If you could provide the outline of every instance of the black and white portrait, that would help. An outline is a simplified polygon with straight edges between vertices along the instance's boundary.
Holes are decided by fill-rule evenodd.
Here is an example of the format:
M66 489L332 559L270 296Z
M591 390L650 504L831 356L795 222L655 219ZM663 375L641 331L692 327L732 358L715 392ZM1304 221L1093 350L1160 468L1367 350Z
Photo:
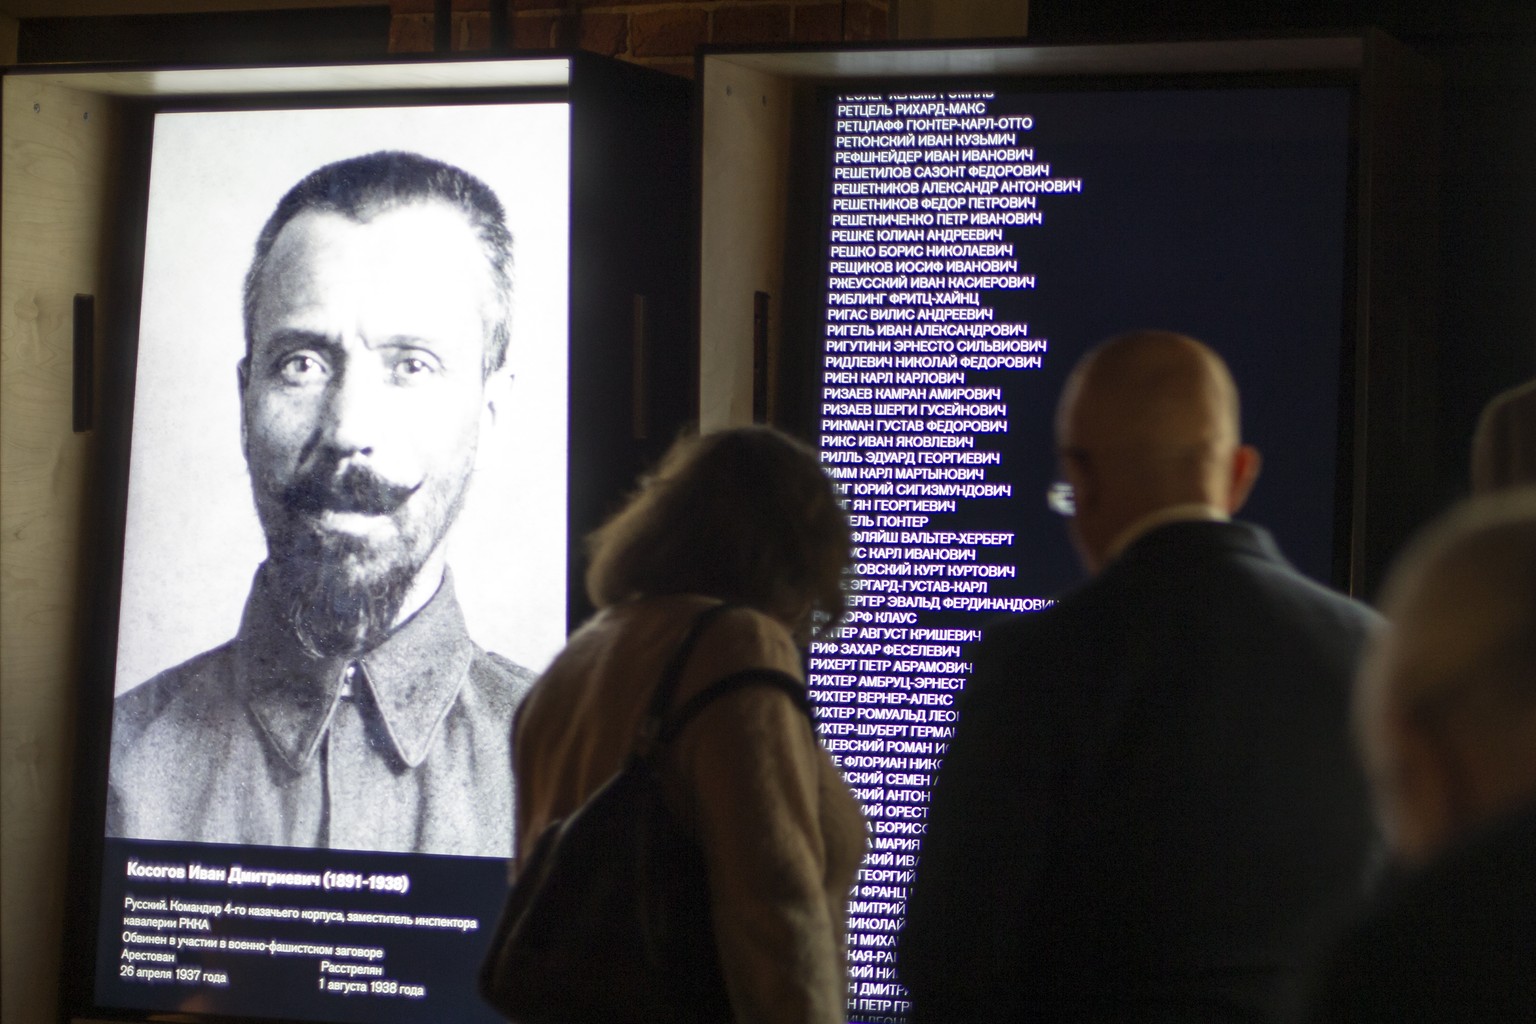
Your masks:
M107 834L123 838L507 857L510 852L513 789L507 736L516 701L565 640L567 378L568 110L564 104L174 113L157 115L151 170L118 642Z

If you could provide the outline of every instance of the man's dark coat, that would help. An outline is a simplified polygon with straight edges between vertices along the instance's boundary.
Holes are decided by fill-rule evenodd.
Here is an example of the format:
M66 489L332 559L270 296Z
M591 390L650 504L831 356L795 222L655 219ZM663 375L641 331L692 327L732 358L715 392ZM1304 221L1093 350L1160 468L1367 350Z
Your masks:
M898 964L914 1000L913 1021L1270 1021L1294 1011L1314 952L1362 893L1373 836L1365 782L1351 747L1348 697L1358 656L1375 617L1369 610L1300 576L1285 562L1264 530L1242 523L1178 522L1151 530L1085 586L1045 612L1004 620L987 629L960 704L959 724L936 787Z

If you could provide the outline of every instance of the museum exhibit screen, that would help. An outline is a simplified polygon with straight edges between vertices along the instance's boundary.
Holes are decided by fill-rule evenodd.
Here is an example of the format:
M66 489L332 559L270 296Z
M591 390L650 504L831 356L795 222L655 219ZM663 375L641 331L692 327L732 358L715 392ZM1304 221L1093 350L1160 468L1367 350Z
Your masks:
M799 379L824 466L840 485L854 525L857 563L850 613L838 637L811 645L809 671L823 739L867 810L872 846L852 896L850 927L850 1014L858 1021L900 1021L908 1005L891 956L924 837L926 801L956 724L956 702L971 668L968 651L991 616L1044 610L1083 577L1068 539L1052 426L1055 403L1068 369L1094 344L1130 329L1161 328L1196 336L1224 355L1241 390L1243 434L1266 458L1245 516L1269 528L1293 564L1320 581L1342 583L1348 436L1351 323L1353 93L1343 85L1224 82L1168 87L987 85L840 89L824 97L815 322L802 332L811 355Z
M570 111L565 101L313 109L165 111L154 115L115 669L114 721L96 942L95 1005L109 1012L295 1020L395 1022L496 1021L475 993L474 975L505 893L511 828L485 830L511 812L486 796L511 791L505 744L513 699L562 646L567 630L567 361ZM380 152L413 154L431 161L367 163L384 193L428 167L484 213L488 193L504 212L510 293L494 279L495 233L454 208L406 198L394 209L299 214L276 238L250 314L263 341L248 352L244 287L259 233L287 191L318 168ZM506 320L505 363L487 357L496 323ZM324 200L344 209L348 184L332 183ZM287 639L287 622L308 622L302 643ZM350 748L338 740L347 715L357 719ZM345 654L345 631L367 638Z

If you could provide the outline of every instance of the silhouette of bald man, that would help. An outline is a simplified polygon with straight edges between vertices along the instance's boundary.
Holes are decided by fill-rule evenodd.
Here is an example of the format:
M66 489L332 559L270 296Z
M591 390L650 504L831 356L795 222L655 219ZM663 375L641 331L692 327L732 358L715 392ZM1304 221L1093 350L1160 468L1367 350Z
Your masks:
M1374 615L1293 571L1262 528L1231 520L1258 478L1260 454L1240 440L1238 391L1222 359L1201 343L1176 333L1144 331L1112 339L1083 357L1066 384L1056 416L1059 460L1076 498L1070 536L1093 579L1046 611L999 620L987 629L960 704L960 721L937 783L899 955L915 1021L1270 1021L1295 1010L1309 959L1360 895L1372 835L1365 782L1352 754L1348 728L1350 680Z

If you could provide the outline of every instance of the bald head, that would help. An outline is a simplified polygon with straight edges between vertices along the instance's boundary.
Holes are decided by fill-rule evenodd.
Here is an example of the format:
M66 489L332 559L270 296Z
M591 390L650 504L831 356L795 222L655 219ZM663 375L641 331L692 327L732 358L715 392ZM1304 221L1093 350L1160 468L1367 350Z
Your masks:
M1242 505L1258 472L1258 453L1240 443L1238 391L1224 362L1213 351L1192 338L1170 332L1142 331L1113 338L1087 354L1071 373L1057 409L1057 439L1064 470L1076 493L1078 513L1073 522L1074 539L1090 571L1100 569L1115 538L1141 518L1171 506L1199 504L1228 515Z
M1388 583L1383 604L1391 625L1375 645L1361 673L1356 692L1357 717L1364 753L1393 844L1410 861L1422 860L1465 831L1536 797L1536 489L1468 502L1429 531L1409 549Z

